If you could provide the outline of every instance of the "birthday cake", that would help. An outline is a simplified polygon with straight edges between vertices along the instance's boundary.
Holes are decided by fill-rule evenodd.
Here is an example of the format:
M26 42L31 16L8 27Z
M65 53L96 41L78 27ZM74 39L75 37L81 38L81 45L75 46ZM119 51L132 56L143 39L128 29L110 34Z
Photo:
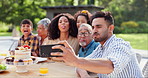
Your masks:
M13 65L27 65L32 64L37 62L35 61L37 61L35 57L31 56L31 51L29 46L25 45L21 47L17 47L15 50L15 54L16 55L12 56L6 58L6 64Z
M15 59L29 59L31 56L31 52L30 47L26 45L26 46L21 47L17 47L15 50Z

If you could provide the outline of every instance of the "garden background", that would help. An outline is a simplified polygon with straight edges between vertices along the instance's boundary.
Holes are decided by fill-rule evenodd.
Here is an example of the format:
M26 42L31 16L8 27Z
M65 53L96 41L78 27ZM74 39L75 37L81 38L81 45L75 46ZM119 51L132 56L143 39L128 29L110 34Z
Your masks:
M36 25L39 20L46 17L46 10L41 9L40 7L47 6L68 6L89 5L93 5L105 8L101 11L111 11L114 17L115 21L115 28L114 33L118 36L116 37L120 37L130 42L133 48L137 49L148 50L148 0L0 0L0 36L12 36L12 30L15 29L18 31L20 30L19 23L20 25L21 20L26 19L26 18L31 19L32 22L33 20L34 28L34 33L36 33Z

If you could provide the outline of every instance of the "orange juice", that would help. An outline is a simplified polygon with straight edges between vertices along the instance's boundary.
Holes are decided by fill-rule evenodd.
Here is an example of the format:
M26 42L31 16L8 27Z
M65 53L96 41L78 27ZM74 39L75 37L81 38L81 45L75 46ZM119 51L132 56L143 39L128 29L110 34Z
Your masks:
M39 71L41 75L46 75L48 72L48 68L40 68Z
M0 54L0 56L7 56L7 54Z

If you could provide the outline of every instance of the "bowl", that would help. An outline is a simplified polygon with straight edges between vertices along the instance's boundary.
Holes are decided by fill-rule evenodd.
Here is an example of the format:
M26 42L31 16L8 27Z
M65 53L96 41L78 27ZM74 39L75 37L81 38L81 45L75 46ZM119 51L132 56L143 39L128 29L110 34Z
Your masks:
M7 70L7 66L4 64L0 64L0 72L6 71Z
M6 71L7 69L3 70L0 70L0 72Z

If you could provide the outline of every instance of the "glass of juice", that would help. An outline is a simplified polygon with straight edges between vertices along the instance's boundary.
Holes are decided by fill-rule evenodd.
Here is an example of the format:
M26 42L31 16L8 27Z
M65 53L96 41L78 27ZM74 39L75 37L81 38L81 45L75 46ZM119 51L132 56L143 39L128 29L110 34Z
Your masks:
M41 76L43 76L47 75L48 72L48 68L40 68L39 71Z
M0 56L7 56L7 54L5 53L0 53Z

